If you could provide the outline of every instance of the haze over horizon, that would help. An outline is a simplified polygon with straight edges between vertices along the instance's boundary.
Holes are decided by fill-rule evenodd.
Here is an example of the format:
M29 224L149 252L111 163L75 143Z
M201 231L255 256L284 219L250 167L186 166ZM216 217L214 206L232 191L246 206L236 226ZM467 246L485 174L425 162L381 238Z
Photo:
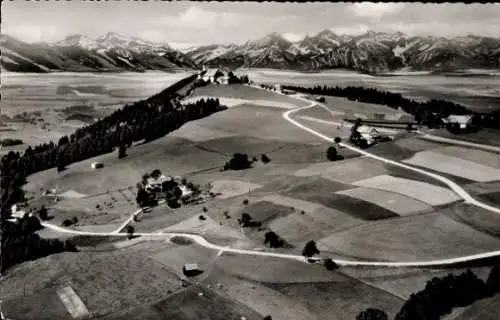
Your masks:
M500 4L469 4L457 3L435 4L407 3L252 3L245 3L144 2L24 2L2 2L3 22L1 32L26 42L54 42L62 40L68 36L78 34L95 38L111 32L158 42L167 42L178 48L196 45L242 43L248 40L258 39L275 31L291 41L297 41L308 35L313 35L325 29L329 29L338 34L358 35L370 30L381 32L401 32L409 36L416 35L427 35L448 37L465 36L470 34L498 38L500 34Z

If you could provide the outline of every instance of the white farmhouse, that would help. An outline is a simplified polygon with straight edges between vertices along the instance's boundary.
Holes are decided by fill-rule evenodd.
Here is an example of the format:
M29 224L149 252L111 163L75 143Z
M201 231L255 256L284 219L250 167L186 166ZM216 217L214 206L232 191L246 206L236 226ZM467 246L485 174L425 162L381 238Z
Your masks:
M23 210L19 210L18 206L15 204L11 206L11 216L14 218L23 218L26 212Z
M451 115L446 118L442 119L444 123L458 123L460 127L460 129L465 129L472 124L472 115Z
M150 177L147 179L147 183L145 187L147 191L157 191L162 192L163 190L163 183L166 182L172 181L172 177L167 177L163 175L161 175L157 178Z
M357 128L357 130L361 135L368 143L368 144L372 144L375 140L376 139L381 137L381 135L379 131L374 128L369 127L364 125L361 125L361 126Z

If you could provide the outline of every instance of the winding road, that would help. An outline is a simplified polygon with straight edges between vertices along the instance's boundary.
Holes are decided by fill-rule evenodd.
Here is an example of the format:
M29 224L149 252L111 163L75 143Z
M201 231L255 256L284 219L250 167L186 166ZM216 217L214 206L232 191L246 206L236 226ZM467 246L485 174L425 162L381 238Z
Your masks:
M331 259L339 266L365 266L388 267L441 267L490 258L500 256L500 250L452 258L424 261L403 261L399 262L387 261L361 261L337 259ZM218 251L220 254L226 252L244 255L279 258L308 263L307 259L299 255L231 248L226 246L221 246L208 242L204 237L195 234L174 232L157 232L155 233L134 233L134 235L160 239L164 240L176 236L184 237L189 239L206 248ZM500 209L481 202L475 199L461 187L451 180L439 175L370 153L345 143L340 143L340 145L367 157L428 176L444 183L467 203L495 213L500 214ZM122 231L134 218L144 210L140 209L135 212L119 227L115 231L109 232L92 232L69 229L56 226L46 222L42 222L43 226L56 232L67 233L77 235L118 237L125 237L128 235ZM334 143L334 139L329 137L306 126L291 118L291 115L299 111L318 106L328 109L323 105L300 97L296 98L307 102L311 105L290 109L282 114L284 119L294 125L326 141ZM315 257L314 260L320 262L328 257Z

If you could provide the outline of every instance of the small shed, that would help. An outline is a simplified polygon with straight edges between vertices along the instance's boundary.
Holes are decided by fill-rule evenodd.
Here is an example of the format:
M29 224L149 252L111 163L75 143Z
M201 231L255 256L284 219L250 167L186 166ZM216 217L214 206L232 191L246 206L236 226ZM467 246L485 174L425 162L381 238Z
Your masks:
M91 164L91 168L95 170L96 169L104 168L103 167L104 165L102 163L98 162L92 162Z
M182 269L183 273L186 277L190 277L198 275L204 272L202 271L197 263L191 263L189 264L185 264Z

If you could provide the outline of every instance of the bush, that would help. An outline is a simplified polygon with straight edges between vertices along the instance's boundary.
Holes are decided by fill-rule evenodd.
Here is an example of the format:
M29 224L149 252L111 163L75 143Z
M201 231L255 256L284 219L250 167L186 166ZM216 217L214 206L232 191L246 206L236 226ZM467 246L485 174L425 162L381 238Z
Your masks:
M18 139L13 139L7 138L5 139L0 139L0 145L5 146L10 146L21 145L25 143L22 140Z
M229 162L225 163L224 170L244 170L250 168L252 163L248 158L248 155L246 154L235 153Z
M267 163L271 162L271 160L267 155L263 154L261 156L261 160L264 164L268 164Z
M274 232L270 231L265 234L265 239L264 244L270 244L268 245L272 248L279 248L284 246L284 241Z
M315 255L320 253L320 252L317 248L316 243L313 241L309 241L304 247L302 253L303 256L306 257L311 257Z
M338 144L339 143L343 140L339 137L335 137L334 142Z
M338 159L338 155L337 150L334 146L329 146L327 150L327 159L331 161L334 161Z
M330 270L334 270L338 268L338 265L331 259L329 258L324 261L324 265L326 269L332 271Z
M44 221L48 220L48 212L46 208L42 205L41 209L39 211L39 216L42 221Z
M69 219L66 219L60 224L64 227L68 227L74 224L74 222L73 221Z
M159 169L156 169L152 171L151 176L152 177L155 179L156 179L160 177L162 173Z
M388 320L388 316L387 315L384 311L377 309L371 308L366 309L356 316L356 320Z
M207 219L202 215L200 215L199 218L199 220L203 221Z
M243 205L248 205L249 204L249 200L248 199L244 199L246 200L243 200L242 204L243 202Z
M203 207L202 210L204 212L208 212L208 209L205 207Z

